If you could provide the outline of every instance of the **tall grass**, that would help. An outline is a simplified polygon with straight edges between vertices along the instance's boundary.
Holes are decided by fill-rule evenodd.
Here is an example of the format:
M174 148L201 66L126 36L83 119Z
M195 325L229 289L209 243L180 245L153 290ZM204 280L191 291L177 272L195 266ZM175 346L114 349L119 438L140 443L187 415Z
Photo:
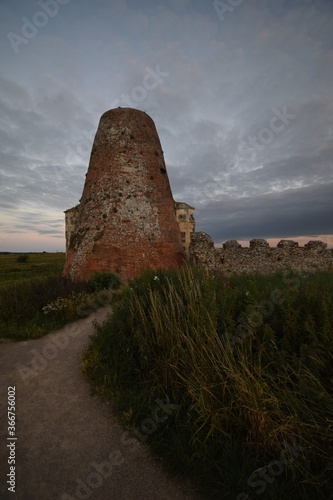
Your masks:
M210 498L268 498L328 498L332 488L333 390L333 348L333 275L326 273L303 276L291 272L269 276L222 278L207 275L202 269L185 268L177 271L146 272L128 286L109 321L96 332L83 364L83 369L99 393L112 398L125 423L130 427L138 424L151 413L154 399L164 395L179 406L176 417L161 425L149 438L154 449L158 450L173 469L193 475ZM280 463L280 473L266 476L264 495L255 485L255 476L273 463Z
M120 285L119 278L111 273L97 273L90 281L77 281L61 276L52 276L42 279L35 279L24 282L19 281L8 286L0 289L0 337L19 340L39 337L54 329L62 326L68 322L87 315L95 309L111 302L116 294L113 290L117 289Z

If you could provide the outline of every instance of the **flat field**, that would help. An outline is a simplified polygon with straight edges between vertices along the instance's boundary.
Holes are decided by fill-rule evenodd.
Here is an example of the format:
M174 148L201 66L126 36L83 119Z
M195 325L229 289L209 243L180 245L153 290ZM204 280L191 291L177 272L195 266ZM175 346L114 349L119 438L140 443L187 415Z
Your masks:
M0 253L0 286L6 286L14 282L21 282L35 278L61 274L65 260L65 252L48 253L41 252L39 253Z

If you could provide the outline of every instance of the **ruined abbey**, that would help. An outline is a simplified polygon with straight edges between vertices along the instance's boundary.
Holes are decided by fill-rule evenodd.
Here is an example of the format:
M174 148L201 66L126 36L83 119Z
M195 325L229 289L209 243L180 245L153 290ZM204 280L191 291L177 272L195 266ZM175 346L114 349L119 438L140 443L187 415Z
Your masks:
M333 269L333 254L322 241L310 242L303 247L290 240L282 240L276 248L270 248L266 240L251 240L249 248L244 248L236 241L228 241L218 249L208 234L195 232L194 208L183 202L175 202L172 195L162 149L153 120L144 112L129 108L117 108L104 113L101 118L94 141L82 196L79 205L65 211L66 233L66 258L64 274L75 278L88 279L93 272L104 270L118 273L125 281L137 276L143 268L166 268L179 267L188 261L209 269L229 274L233 272L260 272L269 273L281 269L296 269L302 271L324 270Z

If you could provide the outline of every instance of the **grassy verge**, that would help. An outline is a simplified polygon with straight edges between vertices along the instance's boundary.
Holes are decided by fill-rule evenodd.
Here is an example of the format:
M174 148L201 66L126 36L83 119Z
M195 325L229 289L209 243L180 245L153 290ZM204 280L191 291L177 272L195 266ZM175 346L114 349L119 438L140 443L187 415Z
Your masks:
M65 254L62 252L53 253L42 252L38 253L27 253L23 254L7 253L0 253L0 287L5 287L12 284L13 282L18 283L28 282L32 279L44 278L48 276L60 275L64 266L65 258Z
M145 272L127 287L108 322L97 330L83 360L83 370L99 394L112 400L125 426L148 444L176 474L180 471L193 478L207 498L244 500L255 499L328 499L332 493L333 383L333 273L299 275L291 271L271 276L238 276L228 279L206 275L202 270L189 268L176 271Z
M73 281L69 278L58 276L52 276L24 281L18 281L8 286L0 288L0 337L15 340L37 338L76 319L89 315L93 310L111 303L116 298L118 293L116 290L120 284L116 276L108 273L98 273L88 282Z

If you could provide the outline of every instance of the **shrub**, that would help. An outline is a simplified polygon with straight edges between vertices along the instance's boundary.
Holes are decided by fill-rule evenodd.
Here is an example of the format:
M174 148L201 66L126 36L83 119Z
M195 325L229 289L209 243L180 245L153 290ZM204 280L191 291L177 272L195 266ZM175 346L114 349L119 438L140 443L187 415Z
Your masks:
M16 258L16 262L21 263L26 263L28 261L29 257L27 254L22 254L24 255L20 255Z
M82 292L79 293L73 292L67 297L59 297L42 308L43 313L49 315L56 314L60 312L68 321L78 317L83 317L88 315L96 309L107 305L117 298L108 290L98 290L92 293Z
M90 282L94 290L101 290L106 289L115 290L119 289L121 284L121 280L119 276L115 273L105 271L101 271L93 274L90 280Z
M53 276L42 279L36 279L21 283L19 282L4 288L0 288L0 335L4 337L17 338L28 338L41 335L54 328L61 326L69 319L73 319L75 315L70 318L63 314L60 309L51 316L46 316L43 312L43 308L60 297L64 298L69 297L73 294L79 294L83 292L89 291L89 284L85 282L74 281L66 277Z
M88 315L98 308L103 307L119 300L122 291L108 288L95 288L90 282L74 280L68 277L58 276L50 276L46 278L36 278L21 282L15 282L8 286L0 288L0 336L18 340L23 339L36 338L64 325L68 322Z

